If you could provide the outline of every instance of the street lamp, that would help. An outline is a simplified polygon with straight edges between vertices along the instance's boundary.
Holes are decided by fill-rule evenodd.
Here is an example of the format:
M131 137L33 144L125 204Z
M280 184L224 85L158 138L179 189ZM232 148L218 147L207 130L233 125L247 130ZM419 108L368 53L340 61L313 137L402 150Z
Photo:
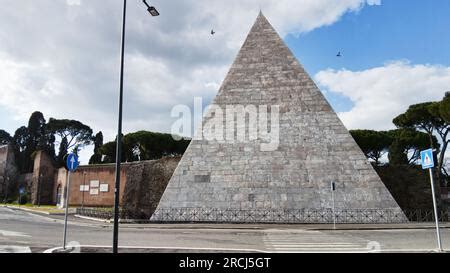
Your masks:
M118 122L118 129L116 141L116 165L115 180L114 203L114 215L113 238L113 253L118 253L118 247L119 209L120 185L120 170L121 164L122 132L122 121L123 99L124 68L125 37L126 21L126 16L127 0L123 0L123 5L122 29L121 42L121 57L120 80L119 103L118 111L119 109ZM149 6L146 0L143 0L143 2L147 7L148 12L153 16L158 16L159 14L155 7Z
M149 9L147 9L149 13L153 16L158 16L160 15L158 11L157 11L155 7L151 6L149 6L149 4L145 1L147 0L143 0L143 2L147 7Z

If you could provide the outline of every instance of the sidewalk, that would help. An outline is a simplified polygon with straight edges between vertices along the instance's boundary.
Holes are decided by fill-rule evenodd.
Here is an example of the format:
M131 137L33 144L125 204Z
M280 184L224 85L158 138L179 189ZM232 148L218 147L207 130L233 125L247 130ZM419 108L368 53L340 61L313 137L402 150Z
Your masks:
M137 223L127 220L120 222L120 228L149 229L228 229L251 230L266 230L270 229L281 230L293 230L297 229L301 230L361 230L382 230L405 229L435 229L435 222L417 222L389 224L337 224L335 229L333 228L333 224L244 224L236 223L237 224L220 223ZM70 222L78 222L86 224L105 226L112 226L114 221L77 215L74 208L69 208L69 213L71 216ZM1 207L5 207L13 209L17 209L33 213L48 215L49 217L54 216L60 216L65 214L63 209L56 209L5 205L0 205ZM439 228L450 228L450 222L441 223ZM60 219L59 218L51 218L53 219Z
M273 229L280 230L290 230L295 229L308 230L377 230L408 229L435 229L434 223L415 223L393 224L337 224L335 229L334 229L332 224L220 224L198 223L190 223L182 224L178 223L170 224L163 223L147 224L135 224L123 223L119 225L122 228L155 229L238 229L261 230ZM440 228L450 228L450 223L440 223Z
M153 247L131 246L118 246L118 252L122 254L127 253L134 253L132 254L141 253L196 253L194 254L203 253L242 253L264 254L276 253L269 249L261 248L246 249L244 248L214 248L176 247ZM318 249L312 249L309 251L299 251L295 253L439 253L439 251L431 249L383 249L376 251L368 249L349 250L347 251L343 250L325 251ZM112 249L110 246L80 245L75 246L69 246L64 250L61 246L46 250L42 253L112 253ZM440 253L450 253L447 249Z
M259 230L275 229L280 230L290 230L294 229L309 230L377 230L408 229L435 229L435 225L434 222L417 222L389 224L336 224L336 229L333 228L333 224L275 224L229 223L231 224L223 223L133 223L127 220L119 222L121 228L153 229L236 229ZM76 215L75 215L76 218L101 223L104 225L112 225L114 221ZM440 228L450 228L450 222L439 223Z
M44 206L39 207L35 206L31 207L32 206L20 205L22 206L16 205L9 205L11 204L6 205L2 204L0 207L4 207L12 209L16 209L34 213L37 213L47 215L62 215L66 214L64 209L58 209L55 205L54 207ZM76 210L75 208L69 208L68 213L71 214L75 214Z

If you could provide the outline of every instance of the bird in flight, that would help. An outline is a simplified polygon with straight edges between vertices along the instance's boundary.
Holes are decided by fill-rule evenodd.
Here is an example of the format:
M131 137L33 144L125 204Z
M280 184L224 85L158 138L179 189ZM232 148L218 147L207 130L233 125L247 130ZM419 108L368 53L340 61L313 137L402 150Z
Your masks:
M213 30L211 30L211 35L214 35L216 32Z
M337 57L342 57L342 55L340 51L339 51L336 56Z

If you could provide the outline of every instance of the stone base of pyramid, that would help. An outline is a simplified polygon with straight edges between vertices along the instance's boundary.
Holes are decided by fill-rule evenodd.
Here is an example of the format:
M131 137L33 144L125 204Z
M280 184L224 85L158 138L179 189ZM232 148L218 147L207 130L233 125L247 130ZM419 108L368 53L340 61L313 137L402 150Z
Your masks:
M180 223L186 222L193 223L272 223L282 224L321 223L333 223L333 216L335 214L336 223L373 224L404 223L408 221L401 209L336 209L334 214L332 209L297 209L275 210L266 210L262 209L254 210L212 209L197 208L173 208L169 209L157 209L151 218L151 222Z

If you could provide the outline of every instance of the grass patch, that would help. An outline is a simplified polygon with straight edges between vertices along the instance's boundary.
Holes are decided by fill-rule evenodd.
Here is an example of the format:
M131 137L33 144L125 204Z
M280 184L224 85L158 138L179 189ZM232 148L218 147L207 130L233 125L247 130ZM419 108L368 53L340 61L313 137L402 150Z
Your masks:
M10 207L25 208L36 211L45 212L62 213L66 210L58 208L56 205L43 205L39 206L31 204L27 203L29 204L20 205L16 203L13 203L9 204L5 204ZM69 208L77 208L75 207L69 206Z

